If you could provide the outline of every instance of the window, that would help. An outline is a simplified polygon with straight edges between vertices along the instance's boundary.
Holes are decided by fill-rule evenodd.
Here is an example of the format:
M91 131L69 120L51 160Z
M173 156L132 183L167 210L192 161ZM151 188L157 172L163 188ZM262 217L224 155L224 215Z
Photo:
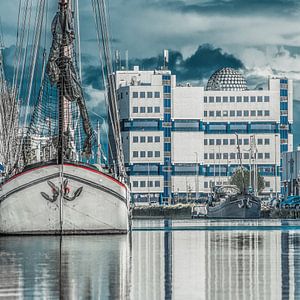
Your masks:
M206 180L204 183L204 188L208 188L208 182Z
M257 116L263 116L263 111L262 110L258 110L257 112Z
M244 139L244 145L249 145L249 139Z
M242 102L242 97L240 96L237 97L237 102Z
M263 139L258 139L257 142L258 145L263 145Z
M147 107L147 113L153 113L153 108L151 107Z
M263 153L258 153L257 158L259 159L263 159Z
M216 145L221 145L221 139L216 139Z
M228 102L228 97L223 97L223 101L224 103Z
M263 97L262 96L258 96L257 98L257 102L262 102L263 101Z
M238 144L241 145L242 145L242 139L238 139Z
M266 188L270 188L270 181L265 181L265 186Z
M209 111L209 117L214 117L214 111Z
M265 96L264 98L264 102L269 102L270 100L269 96Z
M149 151L148 150L147 155L149 158L153 157L153 151Z
M209 103L214 103L214 97L209 97Z
M221 153L216 153L216 159L221 159L222 158Z
M147 157L146 156L146 152L145 151L141 151L140 153L140 157L143 158Z
M140 187L146 187L146 182L144 181L140 181Z
M207 117L207 111L204 111L204 117Z
M239 110L237 112L237 117L241 117L242 116L242 112L243 111Z
M251 116L256 116L256 111L255 110L251 110Z
M249 97L248 96L244 96L243 100L245 101L243 102L249 102Z
M207 97L205 95L204 99L204 103L207 103Z
M133 187L138 187L138 181L133 181Z
M270 116L270 111L269 110L265 110L264 112L264 116Z
M214 159L214 153L209 153L209 159Z
M152 136L148 136L147 139L148 144L149 143L153 143L153 137Z
M155 92L154 95L155 98L160 98L160 92Z
M156 158L160 157L160 151L155 151L155 157L158 157Z
M138 157L138 151L133 151L133 157L136 158Z
M204 153L204 159L208 159L208 154L206 153Z
M255 96L251 96L250 99L251 102L256 102L256 97Z
M270 153L265 153L264 157L265 155L265 159L270 159Z
M147 98L152 98L153 97L153 93L151 92L147 92Z
M138 137L137 136L133 136L133 143L138 143Z
M228 145L228 139L223 139L223 145Z
M148 181L148 187L153 187L153 181Z
M227 159L226 160L229 158L228 153L223 153L223 159Z
M230 102L235 102L235 97L231 96L230 98Z
M155 181L155 187L160 187L160 181Z
M159 143L160 141L160 136L155 136L155 143Z
M204 139L204 145L208 145L208 140L206 139Z
M145 98L145 92L140 92L140 98Z
M230 117L235 117L235 112L236 111L232 110L230 112Z
M219 103L221 102L221 97L219 96L216 97L216 102Z
M156 113L160 113L160 107L156 107L158 106L154 107L154 112Z
M209 145L214 145L214 139L209 139Z
M133 92L132 97L134 98L138 98L138 92Z
M142 136L140 138L140 143L145 143L146 141L146 137Z
M235 153L230 153L230 159L235 159Z
M216 117L221 117L221 111L216 111Z
M223 117L227 117L228 115L228 111L223 111Z
M145 113L146 112L146 108L144 107L140 107L140 113Z
M235 139L230 139L230 145L235 145Z
M249 116L249 112L250 111L246 110L244 112L244 117L248 117Z
M244 159L249 159L249 153L244 153Z
M133 107L133 113L138 113L138 107Z

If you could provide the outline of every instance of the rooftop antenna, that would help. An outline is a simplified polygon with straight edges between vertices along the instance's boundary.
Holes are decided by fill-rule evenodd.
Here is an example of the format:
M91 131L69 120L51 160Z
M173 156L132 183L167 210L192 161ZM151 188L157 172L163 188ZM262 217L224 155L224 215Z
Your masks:
M167 70L168 69L169 59L169 52L166 48L164 51L164 69Z
M125 65L127 71L129 68L129 59L128 50L126 50L125 53Z

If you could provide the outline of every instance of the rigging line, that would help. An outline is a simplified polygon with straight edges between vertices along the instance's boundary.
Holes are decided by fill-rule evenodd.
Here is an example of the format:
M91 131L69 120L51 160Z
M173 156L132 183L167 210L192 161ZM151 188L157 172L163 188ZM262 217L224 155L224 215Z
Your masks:
M20 30L19 37L18 41L17 39L16 50L16 54L15 59L16 57L14 68L13 86L13 90L15 91L17 90L18 82L18 78L19 70L21 62L21 58L23 50L24 34L25 34L26 14L27 16L28 6L29 0L26 0L25 8L24 9L22 21L21 19L20 22L18 30ZM20 13L21 15L21 10Z
M102 70L103 81L104 85L105 93L105 103L109 116L110 119L112 119L112 115L108 102L107 95L108 91L107 84L105 77L104 63L101 48L100 36L99 31L100 33L99 24L99 18L96 11L96 7L95 0L91 0L94 14L94 19L96 27L97 42L99 50L98 52L101 66ZM113 157L114 156L111 144L108 138L108 142L110 153L112 156ZM115 128L113 123L112 125L112 129L114 137L115 135Z
M32 5L33 0L31 0L31 4L30 4L28 21L27 26L28 26L27 33L25 41L26 41L25 51L23 55L23 61L20 78L19 83L20 81L19 87L17 92L16 90L16 98L19 98L20 94L21 94L24 82L25 67L26 67L28 56L29 43L30 29L31 20L32 12Z
M109 44L109 35L107 23L107 16L106 11L105 0L97 0L98 7L100 14L102 34L103 38L103 42L104 52L106 60L107 75L110 97L110 102L113 112L114 117L112 121L114 122L117 129L116 143L117 149L116 148L118 159L118 163L119 171L123 177L125 175L124 164L124 157L121 144L121 133L119 125L119 112L117 107L116 92L115 82L112 75L112 62L110 49Z
M103 11L100 8L99 0L97 3L98 16L98 20L100 17L100 24L102 35L102 44L103 46L106 65L107 86L108 86L109 99L111 99L113 96L112 92L113 88L111 80L111 76L108 75L111 74L110 65L111 62L109 56L108 58L109 51L108 47L107 49L108 43L106 33L107 29ZM113 134L115 141L116 144L117 158L119 173L120 171L120 165L119 165L121 158L119 146L118 135L118 126L114 108L112 104L112 100L110 100L109 105L109 111L112 129L113 129Z
M41 36L42 26L44 17L45 1L46 0L40 0L39 13L39 17L36 24L37 24L35 33L35 37L34 39L35 41L32 53L33 54L32 58L33 60L30 77L29 88L26 101L25 115L24 119L23 128L24 129L26 125L28 113L28 109L30 102L31 94L32 90L33 80L35 73L35 69L37 61L38 50L40 42Z
M82 65L81 48L81 43L80 26L80 22L79 5L79 1L77 0L74 1L76 2L75 5L76 13L77 35L78 51L78 55L79 73L80 81L82 81Z
M15 73L17 57L17 52L19 40L19 36L20 22L21 10L22 4L22 0L19 0L18 14L17 21L17 25L16 42L16 49L14 55L14 64L13 62L14 68L14 73ZM15 86L14 82L15 78L15 76L13 76L13 82L12 86L14 87Z

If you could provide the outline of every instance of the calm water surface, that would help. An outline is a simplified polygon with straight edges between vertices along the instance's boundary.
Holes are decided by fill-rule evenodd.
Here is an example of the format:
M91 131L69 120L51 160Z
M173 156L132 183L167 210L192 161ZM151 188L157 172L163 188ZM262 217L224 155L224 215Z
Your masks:
M134 221L132 234L127 236L97 236L43 237L0 237L0 299L136 299L140 300L179 299L300 299L300 222L284 221L218 221L196 220L175 221L163 220Z

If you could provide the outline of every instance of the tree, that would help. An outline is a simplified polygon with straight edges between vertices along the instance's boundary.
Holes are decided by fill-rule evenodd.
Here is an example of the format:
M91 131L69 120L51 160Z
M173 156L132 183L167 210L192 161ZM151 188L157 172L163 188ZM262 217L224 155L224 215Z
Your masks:
M230 180L230 184L235 185L241 190L239 191L243 191L243 184L242 169L240 168L238 168L232 176ZM244 175L245 187L247 190L250 184L250 174L249 170L245 169L243 169ZM258 173L258 192L260 192L264 189L265 185L265 182L263 177ZM251 174L252 182L252 187L253 185L254 171L252 170Z

